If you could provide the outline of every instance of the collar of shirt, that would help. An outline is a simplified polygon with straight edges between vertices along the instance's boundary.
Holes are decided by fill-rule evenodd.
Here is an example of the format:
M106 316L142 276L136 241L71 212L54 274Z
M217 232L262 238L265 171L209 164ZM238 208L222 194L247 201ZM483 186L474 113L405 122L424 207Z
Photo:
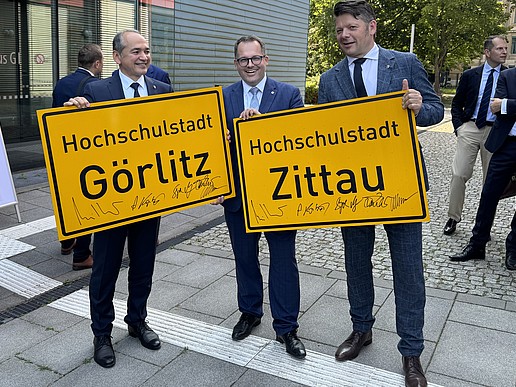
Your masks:
M376 95L377 85L378 64L379 54L379 48L375 42L373 48L363 57L367 59L362 65L362 75L368 96ZM352 80L353 78L354 66L354 62L357 58L352 57L348 57L348 67L350 74Z
M79 69L83 70L87 72L92 76L94 77L95 75L89 70L85 68L79 66L78 69Z
M242 80L243 87L244 107L247 108L249 107L252 96L250 92L249 92L252 87ZM267 78L267 75L263 76L265 77L254 87L257 87L259 91L257 94L257 97L260 105L262 99L263 93Z
M125 98L133 98L134 94L134 89L130 85L135 82L139 83L140 87L138 89L140 96L148 96L148 93L146 85L144 76L142 75L138 80L134 81L128 77L119 70L119 74Z

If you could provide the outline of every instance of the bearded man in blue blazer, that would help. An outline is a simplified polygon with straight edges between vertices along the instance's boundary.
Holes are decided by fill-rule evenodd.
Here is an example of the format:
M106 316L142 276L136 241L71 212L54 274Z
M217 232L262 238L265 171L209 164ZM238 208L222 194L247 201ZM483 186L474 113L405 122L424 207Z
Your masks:
M406 90L402 102L403 108L411 109L416 117L417 126L427 126L440 122L444 114L444 107L432 88L424 68L415 55L384 49L375 43L376 25L375 14L370 4L363 0L339 1L334 7L337 41L346 57L331 69L323 74L320 79L318 102L325 103L397 91ZM388 237L391 256L396 307L396 328L400 338L398 349L401 353L406 386L426 386L427 382L419 359L424 347L423 333L425 298L425 289L422 258L422 223L384 225ZM338 361L350 360L356 357L364 346L371 344L372 337L374 293L372 267L372 259L375 237L375 226L341 227L344 243L345 263L351 319L353 324L353 332L338 348L335 355Z
M234 45L234 63L241 80L223 89L227 126L232 136L234 129L233 118L247 119L257 114L303 107L304 105L299 91L296 87L276 81L266 76L266 68L269 61L263 41L255 36L243 36ZM220 197L218 203L222 203L236 264L237 295L240 318L233 330L232 336L233 340L242 340L250 334L253 328L260 324L263 313L263 281L258 257L260 233L246 233L239 180L239 175L235 144L231 141L230 146L234 177L236 184L236 197L225 200ZM286 344L286 351L295 358L301 359L306 356L305 347L297 335L298 319L300 304L299 276L295 254L295 246L296 230L292 231L277 231L264 233L269 246L270 261L268 286L273 325L278 341Z
M103 367L108 368L115 365L115 356L111 341L111 333L115 316L113 301L115 287L122 261L125 242L127 237L129 258L127 314L124 319L128 326L128 331L131 336L138 338L143 346L152 350L158 350L162 346L159 337L146 323L147 312L146 305L151 289L156 250L156 242L158 234L159 217L158 217L94 233L94 255L95 259L90 280L89 292L90 300L91 327L94 335L94 360ZM145 76L151 62L150 49L147 41L137 30L124 30L116 35L113 41L113 57L119 68L111 77L87 85L84 94L85 98L78 97L72 98L67 104L83 108L89 107L89 103L152 95L172 92L172 86Z

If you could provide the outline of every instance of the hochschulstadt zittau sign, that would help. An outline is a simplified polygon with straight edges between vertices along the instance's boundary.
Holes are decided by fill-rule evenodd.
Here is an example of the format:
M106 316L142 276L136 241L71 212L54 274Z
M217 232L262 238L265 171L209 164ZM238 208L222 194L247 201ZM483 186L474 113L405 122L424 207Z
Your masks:
M222 91L221 87L91 104L91 108L79 109L74 107L41 110L37 112L53 202L59 239L68 238L106 229L207 203L222 195L229 197L234 196L234 187L231 169Z
M249 232L336 226L346 226L429 221L429 216L421 157L413 112L402 108L402 91L376 96L260 115L247 120L235 120L235 135L245 215L246 228Z

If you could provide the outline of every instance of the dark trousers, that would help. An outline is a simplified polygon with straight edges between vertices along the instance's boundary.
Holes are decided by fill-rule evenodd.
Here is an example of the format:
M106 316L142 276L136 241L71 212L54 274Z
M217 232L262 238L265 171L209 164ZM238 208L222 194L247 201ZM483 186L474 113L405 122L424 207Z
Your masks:
M396 329L399 337L398 350L404 356L420 356L424 347L423 331L424 321L424 311L426 300L422 256L422 223L409 223L407 224L388 224L384 225L388 238L391 258L396 309ZM371 329L375 320L373 315L374 293L372 266L372 259L375 237L375 226L341 227L344 242L345 256L345 265L347 276L348 297L350 305L350 313L354 330L365 332Z
M263 233L268 243L270 256L269 277L268 281L271 312L273 319L273 328L279 336L298 328L297 320L300 308L300 299L299 276L295 254L295 245L296 231L277 231ZM263 280L260 268L259 257L259 241L262 233L245 233L243 209L236 212L225 210L225 217L235 258L236 270L238 304L240 312L247 313L259 317L263 316Z
M473 246L481 248L485 246L489 240L491 228L496 214L496 210L500 197L516 168L516 138L509 136L502 146L498 150L493 153L488 169L486 179L482 191L475 223L470 241ZM506 246L508 251L516 252L516 218L513 218L511 225L511 231L506 241Z
M117 278L120 270L125 242L127 237L129 260L127 314L124 319L127 323L132 325L145 320L147 315L146 304L151 290L156 250L156 241L158 229L159 218L154 218L95 233L94 242L94 263L90 280L90 310L92 322L91 327L95 336L110 335L112 330L112 326L115 316L113 300Z

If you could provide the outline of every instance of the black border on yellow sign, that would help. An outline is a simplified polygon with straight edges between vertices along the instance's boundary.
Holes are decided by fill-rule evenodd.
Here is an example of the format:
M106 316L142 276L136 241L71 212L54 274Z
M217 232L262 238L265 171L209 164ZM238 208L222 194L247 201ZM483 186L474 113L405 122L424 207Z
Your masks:
M217 105L221 121L222 129L221 134L223 142L226 142L226 122L222 107L223 106L222 93L220 88L217 89L205 89L198 92L172 93L159 94L142 99L122 99L100 102L86 109L75 109L77 110L61 109L59 111L44 113L41 117L46 143L42 141L42 145L46 147L50 171L49 176L51 176L59 221L60 229L63 236L70 237L81 235L103 228L107 228L114 227L120 224L125 224L133 222L143 218L147 219L162 214L176 211L182 208L189 208L201 203L206 203L217 198L220 194L186 203L181 205L173 206L135 216L123 218L118 221L114 221L101 223L72 232L66 232L65 220L62 212L60 194L58 185L48 127L46 117L64 114L81 114L89 111L127 105L134 105L156 101L170 100L204 95L215 94L217 99ZM224 147L225 160L227 160L226 167L227 176L231 176L231 159L229 153L229 147ZM227 196L234 196L234 188L230 184Z
M419 198L422 211L420 215L396 217L389 217L359 220L355 219L347 221L343 220L323 222L314 222L292 223L281 225L277 225L252 227L250 220L250 210L244 211L246 228L251 232L255 232L271 230L287 230L302 229L318 227L332 227L351 225L364 225L394 223L401 223L404 221L414 222L419 220L422 221L426 219L428 215L425 203L426 187L421 171L424 166L423 155L419 156L420 152L419 143L417 139L417 130L412 110L406 109L412 149L417 177L417 182L419 189ZM260 120L275 117L294 115L300 112L324 110L328 109L396 98L402 96L405 92L395 92L375 96L357 99L340 101L331 103L296 109L282 111L253 116L248 120ZM244 173L244 161L241 156L243 154L242 145L240 138L237 133L235 146L238 148L240 175L242 182L241 188L243 204L245 207L247 202L246 177ZM235 121L235 131L239 130L240 123L244 123L244 120Z

